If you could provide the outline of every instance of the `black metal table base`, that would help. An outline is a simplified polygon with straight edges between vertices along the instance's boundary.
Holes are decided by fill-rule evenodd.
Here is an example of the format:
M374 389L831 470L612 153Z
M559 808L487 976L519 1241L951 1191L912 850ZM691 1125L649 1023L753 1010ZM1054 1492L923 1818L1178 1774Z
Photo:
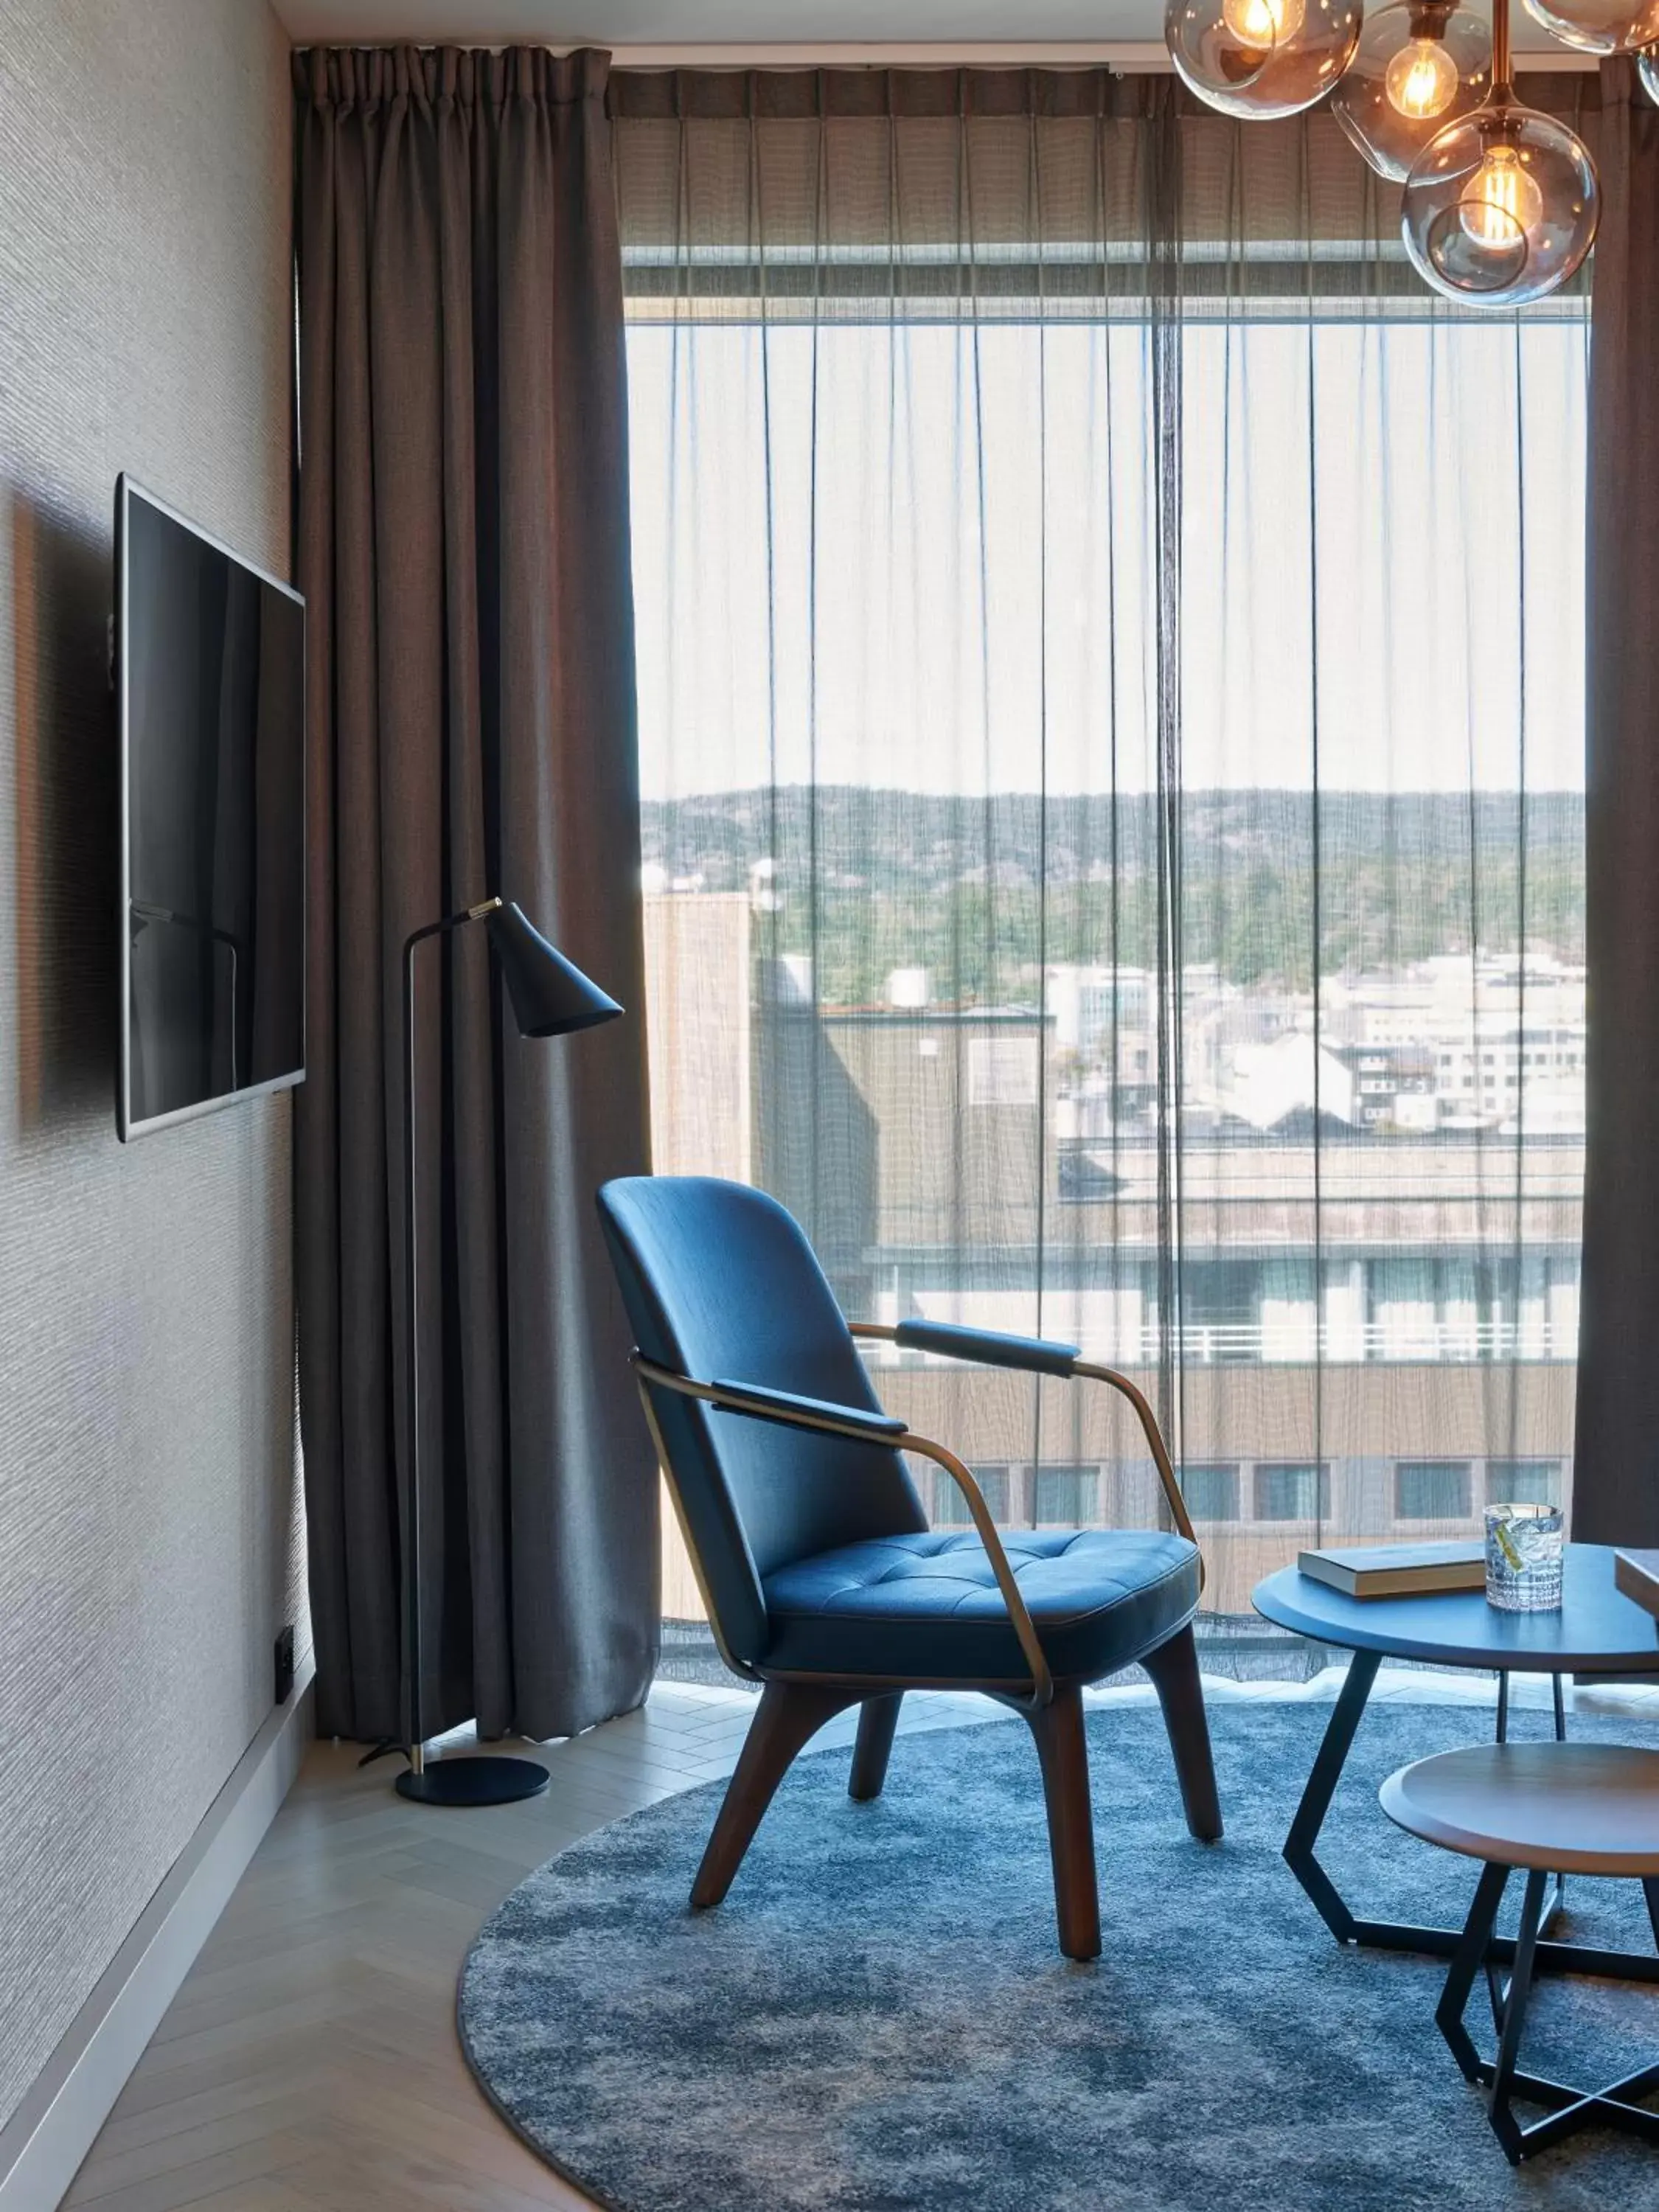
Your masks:
M1503 1999L1493 1998L1498 2043L1494 2060L1481 2058L1463 2022L1474 1978L1484 1964L1491 1978L1495 1920L1512 1869L1495 1863L1485 1866L1465 1928L1459 1936L1436 2020L1466 2079L1486 2089L1490 2122L1511 2163L1516 2165L1589 2124L1613 2126L1659 2143L1659 2113L1639 2101L1659 2087L1659 2064L1651 2065L1595 2090L1583 2090L1522 2070L1518 2063L1521 2039L1535 1971L1545 1947L1537 1938L1549 1875L1529 1870L1510 1976ZM1659 1946L1659 1878L1648 1878L1642 1883L1656 1942ZM1525 2125L1514 2115L1513 2100L1516 2097L1547 2107L1547 2118Z
M1338 1942L1454 1959L1464 1936L1456 1929L1372 1920L1355 1915L1318 1859L1316 1844L1382 1662L1380 1652L1356 1650L1352 1657L1284 1846L1283 1856ZM1515 1938L1492 1934L1482 1956L1490 1962L1513 1963L1528 1932L1532 1937L1532 1972L1594 1975L1659 1983L1659 1957L1553 1940L1547 1933L1562 1906L1565 1892L1559 1876L1546 1876L1534 1905L1530 1929L1524 1911L1521 1932ZM1508 1675L1501 1675L1498 1737L1506 1738L1508 1717ZM1565 1738L1565 1707L1559 1676L1555 1678L1554 1714L1557 1738Z

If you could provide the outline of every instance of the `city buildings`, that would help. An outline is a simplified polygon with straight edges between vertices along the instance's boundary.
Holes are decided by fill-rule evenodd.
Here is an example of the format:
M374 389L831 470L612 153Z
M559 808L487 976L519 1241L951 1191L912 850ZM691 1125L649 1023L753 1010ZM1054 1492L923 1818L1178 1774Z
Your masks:
M1049 965L1029 1005L963 1008L935 1002L925 971L899 970L881 1004L830 1006L815 997L810 960L763 955L751 896L659 891L647 898L653 1066L659 1163L752 1176L804 1222L848 1314L892 1322L910 1314L1061 1338L1131 1373L1161 1408L1211 1565L1206 1607L1243 1616L1255 1580L1311 1540L1472 1534L1489 1498L1564 1498L1570 1476L1583 1160L1583 973L1549 954L1436 957L1390 972L1327 977L1315 996L1239 986L1211 968L1185 969L1165 1008L1149 972ZM994 1511L1012 1522L1146 1521L1157 1512L1152 1467L1118 1401L1005 1373L943 1368L883 1346L878 1388L891 1408L957 1446L983 1476ZM933 1517L951 1520L960 1503L922 1475ZM670 1606L696 1604L671 1561Z

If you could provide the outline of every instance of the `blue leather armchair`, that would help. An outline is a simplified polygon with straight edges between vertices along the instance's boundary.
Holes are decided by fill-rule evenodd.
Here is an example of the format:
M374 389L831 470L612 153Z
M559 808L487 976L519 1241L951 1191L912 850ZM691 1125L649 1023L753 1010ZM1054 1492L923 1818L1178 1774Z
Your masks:
M821 1724L852 1704L861 1707L849 1788L860 1801L879 1794L906 1688L978 1689L1022 1712L1036 1738L1046 1798L1061 1950L1076 1960L1099 1954L1099 1921L1081 1688L1133 1662L1146 1668L1160 1695L1190 1832L1216 1840L1222 1826L1191 1627L1202 1583L1200 1556L1164 1443L1147 1401L1128 1379L1080 1360L1075 1347L919 1322L849 1329L803 1232L781 1206L750 1187L707 1179L658 1177L612 1181L599 1194L602 1223L635 1334L640 1393L723 1657L735 1671L764 1685L758 1710L691 1891L696 1906L720 1902L788 1765ZM996 1530L973 1474L952 1452L881 1410L854 1339L884 1336L927 1352L1104 1383L1131 1401L1158 1469L1174 1531ZM927 1457L945 1470L966 1501L973 1531L931 1529L902 1455Z

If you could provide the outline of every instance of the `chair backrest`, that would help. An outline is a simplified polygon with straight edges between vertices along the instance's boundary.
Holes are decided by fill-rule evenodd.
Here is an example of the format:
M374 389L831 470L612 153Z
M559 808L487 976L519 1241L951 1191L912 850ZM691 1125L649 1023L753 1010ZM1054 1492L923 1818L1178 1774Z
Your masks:
M879 1405L831 1290L802 1231L781 1205L748 1186L711 1179L663 1176L616 1179L599 1192L600 1218L638 1347L649 1359L701 1380L755 1383L869 1411ZM782 1565L848 1542L925 1528L926 1518L901 1456L890 1448L796 1431L716 1410L658 1388L652 1399L676 1492L721 1640L733 1658L751 1664L763 1659L769 1638L761 1578Z

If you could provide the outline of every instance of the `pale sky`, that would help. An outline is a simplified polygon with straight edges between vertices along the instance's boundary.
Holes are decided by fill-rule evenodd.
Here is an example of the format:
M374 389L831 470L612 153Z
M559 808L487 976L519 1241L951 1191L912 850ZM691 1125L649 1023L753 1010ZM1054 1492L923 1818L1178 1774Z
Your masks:
M1146 333L1137 325L634 325L628 334L644 790L653 797L816 779L939 793L1037 789L1062 793L1152 787L1157 608ZM1188 325L1183 334L1182 775L1187 787L1308 787L1312 764L1313 560L1317 547L1320 783L1333 791L1515 790L1521 780L1520 665L1526 662L1526 787L1583 788L1585 337L1583 322L1466 322Z

